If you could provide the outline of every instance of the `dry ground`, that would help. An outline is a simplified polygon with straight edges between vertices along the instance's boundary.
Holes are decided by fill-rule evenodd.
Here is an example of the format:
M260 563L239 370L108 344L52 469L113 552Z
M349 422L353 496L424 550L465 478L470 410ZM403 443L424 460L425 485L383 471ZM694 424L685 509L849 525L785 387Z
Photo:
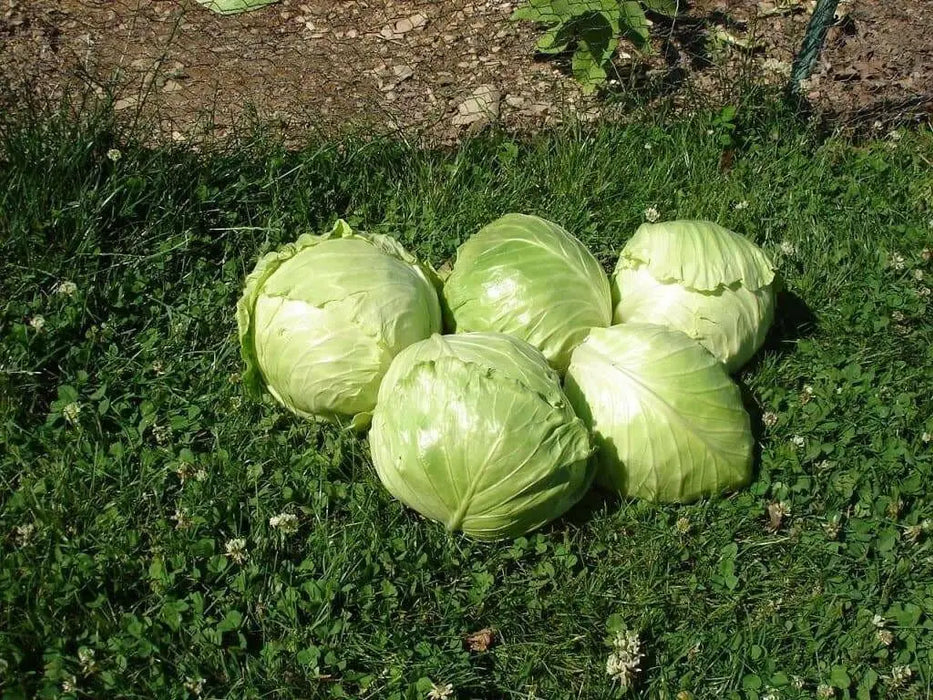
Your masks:
M83 83L102 95L116 88L116 106L122 115L154 119L158 133L182 140L197 133L223 136L250 110L281 125L287 135L298 136L310 129L335 129L349 124L449 141L481 126L490 115L507 127L536 128L574 114L588 120L623 108L632 101L586 98L560 63L534 57L535 27L508 21L515 3L497 0L288 0L241 16L218 16L189 0L0 0L0 83L48 96ZM616 95L644 102L666 93L681 105L725 101L750 84L784 82L808 19L808 0L695 0L675 23L655 22L652 55L638 57L631 46L622 46L617 60L618 84L611 86ZM806 88L814 106L844 120L929 114L933 88L933 3L929 0L844 0L817 72Z

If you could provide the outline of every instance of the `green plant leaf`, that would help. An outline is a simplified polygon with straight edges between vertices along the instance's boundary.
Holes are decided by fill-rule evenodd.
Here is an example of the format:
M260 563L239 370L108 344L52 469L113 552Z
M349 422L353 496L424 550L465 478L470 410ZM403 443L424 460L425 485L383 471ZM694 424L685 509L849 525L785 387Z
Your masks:
M559 21L551 8L551 4L550 0L530 0L525 4L520 6L515 9L510 17L511 21L529 21L545 23L553 23Z
M217 13L227 15L237 14L254 10L277 2L280 0L196 0L208 9Z
M646 45L650 37L649 27L647 23L647 19L643 10L639 3L634 1L627 1L622 3L621 8L621 23L624 28L627 35L640 47Z
M561 30L564 24L545 31L539 39L536 45L536 49L539 53L548 54L559 54L566 50L569 41Z
M575 52L572 58L572 71L575 78L582 84L584 94L592 94L598 86L604 82L607 76L606 72L602 65L597 61L588 47L581 43Z
M574 22L564 26L571 27L577 38L577 48L572 59L572 70L575 77L584 87L585 92L589 93L606 80L606 64L610 59L618 43L617 35L619 28L615 15L600 11L591 13L575 18Z
M642 0L642 4L649 10L658 14L670 17L676 16L678 11L679 0Z
M516 8L510 19L514 21L531 21L546 24L560 24L572 18L579 11L567 0L529 0L526 4Z

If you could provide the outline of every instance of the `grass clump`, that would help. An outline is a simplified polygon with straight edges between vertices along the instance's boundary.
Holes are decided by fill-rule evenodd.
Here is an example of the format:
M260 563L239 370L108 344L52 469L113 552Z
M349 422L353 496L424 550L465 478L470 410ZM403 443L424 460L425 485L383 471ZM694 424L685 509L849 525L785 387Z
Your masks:
M3 124L0 169L0 533L0 684L6 697L259 697L462 698L665 697L926 697L933 683L933 499L933 326L930 322L933 138L927 130L860 145L812 133L775 107L745 108L729 128L735 155L726 164L714 116L563 132L520 141L501 134L465 144L454 152L417 151L395 142L331 141L290 153L257 136L211 154L137 148L108 123L51 117ZM774 333L759 359L740 375L760 429L760 460L753 485L739 494L684 507L602 501L595 493L567 517L531 536L496 545L470 542L422 520L385 494L372 470L366 440L242 400L233 308L244 277L259 254L307 231L324 231L338 216L369 230L396 235L412 250L440 266L473 231L508 210L536 213L567 226L609 267L646 212L667 219L707 217L751 237L775 255L786 284Z

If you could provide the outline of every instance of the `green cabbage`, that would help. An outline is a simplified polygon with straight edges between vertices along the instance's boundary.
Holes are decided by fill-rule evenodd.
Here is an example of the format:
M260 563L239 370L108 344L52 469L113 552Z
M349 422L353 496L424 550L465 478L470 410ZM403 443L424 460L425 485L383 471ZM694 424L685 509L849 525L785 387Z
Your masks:
M561 371L566 368L571 352L583 339L591 327L610 325L612 312L609 282L599 263L580 241L556 224L534 216L507 214L478 231L458 249L453 269L444 286L449 326L458 332L503 332L524 340L541 350L552 366Z
M406 349L396 357L381 386L370 435L371 457L382 484L397 498L426 517L482 540L519 536L561 515L583 495L592 480L591 450L588 431L567 402L557 375L537 350L523 341L503 334L469 333L446 336L435 335Z
M736 371L748 361L761 346L773 321L775 309L775 276L772 263L760 248L745 238L714 223L703 221L675 221L655 224L643 224L622 250L612 281L615 323L630 322L660 324L679 330L698 341L724 363L730 372Z
M441 314L434 273L415 259L395 239L376 234L355 233L342 219L324 236L301 235L297 241L263 257L248 277L237 311L241 352L247 367L242 380L254 396L264 390L297 415L333 419L339 416L353 416L355 425L365 425L374 406L379 386L395 355L408 345L426 338L441 329Z
M575 350L565 378L565 391L576 412L593 431L597 447L597 483L622 495L666 502L685 502L745 485L750 480L753 455L753 439L748 415L743 406L739 389L716 359L700 345L681 332L650 324L624 324L596 330Z

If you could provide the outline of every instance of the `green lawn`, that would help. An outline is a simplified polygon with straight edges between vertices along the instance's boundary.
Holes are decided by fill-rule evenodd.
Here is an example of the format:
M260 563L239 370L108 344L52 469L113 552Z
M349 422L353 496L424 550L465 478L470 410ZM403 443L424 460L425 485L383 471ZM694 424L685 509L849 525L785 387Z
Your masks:
M450 683L455 698L611 698L623 694L605 670L615 632L637 632L645 655L632 695L655 698L929 697L933 687L933 271L933 134L926 128L860 144L817 134L773 106L743 106L734 122L713 115L545 135L523 143L493 135L449 153L419 151L403 144L345 139L287 153L259 135L211 157L178 150L147 151L116 135L106 119L81 124L51 117L0 125L0 687L4 696L423 698ZM243 399L233 306L256 256L307 231L324 231L339 215L360 228L392 234L438 266L474 231L507 210L536 213L559 222L586 242L608 269L650 206L664 218L705 216L749 236L773 253L787 284L772 339L740 377L761 440L755 481L742 493L685 507L607 501L594 493L567 516L527 538L487 545L449 534L389 498L373 473L366 438L298 419L272 404ZM486 627L497 629L496 643L484 653L466 650L463 637ZM721 170L721 138L737 143L731 169ZM297 515L296 533L270 527L271 516Z

